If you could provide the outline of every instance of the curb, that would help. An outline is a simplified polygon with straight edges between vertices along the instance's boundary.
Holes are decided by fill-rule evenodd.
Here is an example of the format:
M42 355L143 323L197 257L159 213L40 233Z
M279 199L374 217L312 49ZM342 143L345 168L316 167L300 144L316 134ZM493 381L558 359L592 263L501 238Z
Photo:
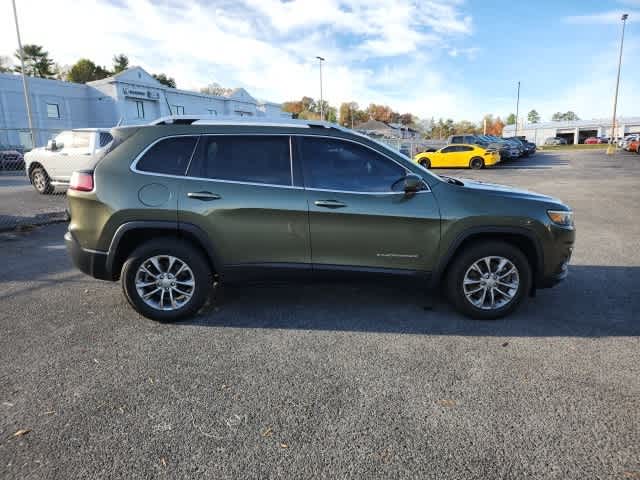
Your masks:
M28 231L34 227L57 223L69 222L69 217L66 211L59 211L57 212L49 212L41 214L38 214L32 217L16 217L8 215L0 215L0 232L17 231Z

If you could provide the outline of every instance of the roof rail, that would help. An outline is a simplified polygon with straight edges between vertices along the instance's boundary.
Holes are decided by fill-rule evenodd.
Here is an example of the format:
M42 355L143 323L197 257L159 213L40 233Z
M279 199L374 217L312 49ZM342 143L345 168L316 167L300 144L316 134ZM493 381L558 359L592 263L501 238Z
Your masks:
M350 131L350 130L337 124L324 121L266 117L245 117L229 116L223 117L212 115L171 115L158 118L147 125L165 125L174 124L197 125L234 125L257 126L291 127L298 128L326 128L335 129L343 131Z

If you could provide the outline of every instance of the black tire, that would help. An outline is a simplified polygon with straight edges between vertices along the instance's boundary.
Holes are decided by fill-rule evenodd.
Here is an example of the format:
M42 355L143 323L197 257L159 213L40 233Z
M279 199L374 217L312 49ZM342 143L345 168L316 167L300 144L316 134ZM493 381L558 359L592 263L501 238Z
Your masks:
M512 312L530 292L532 281L532 272L531 267L525 255L517 248L507 243L496 241L477 242L458 254L448 268L445 284L448 297L452 305L461 313L470 318L481 320L489 320L501 318ZM472 303L465 295L463 283L467 272L475 262L483 258L492 256L500 256L510 261L517 270L519 281L517 290L510 301L500 308L488 309L482 309Z
M425 158L420 159L418 163L425 168L429 169L431 167L431 163L429 159L425 157Z
M37 192L44 195L53 193L54 189L50 182L50 178L46 171L41 167L35 167L31 172L30 176L31 182Z
M484 166L484 160L480 157L475 157L471 159L469 164L469 168L474 169L482 169Z
M130 304L137 312L146 317L161 322L172 322L195 315L205 303L213 287L213 276L207 260L200 251L188 242L174 238L162 238L149 241L136 248L124 263L121 272L121 282L124 294ZM173 310L162 310L151 307L143 300L137 290L135 282L137 273L142 263L157 255L169 255L177 258L186 264L194 275L194 285L191 298L182 306Z

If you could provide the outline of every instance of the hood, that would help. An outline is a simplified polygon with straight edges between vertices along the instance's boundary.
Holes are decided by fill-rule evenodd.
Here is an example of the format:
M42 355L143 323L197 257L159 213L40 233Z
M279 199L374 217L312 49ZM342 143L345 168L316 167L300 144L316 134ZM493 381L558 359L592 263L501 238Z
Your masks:
M463 188L473 189L490 193L494 193L503 197L534 200L560 204L563 204L559 199L538 193L503 185L497 184L487 183L479 181L467 179L460 179L464 184Z
M24 154L25 157L30 155L31 154L40 152L45 151L45 147L36 147L38 148L34 148Z

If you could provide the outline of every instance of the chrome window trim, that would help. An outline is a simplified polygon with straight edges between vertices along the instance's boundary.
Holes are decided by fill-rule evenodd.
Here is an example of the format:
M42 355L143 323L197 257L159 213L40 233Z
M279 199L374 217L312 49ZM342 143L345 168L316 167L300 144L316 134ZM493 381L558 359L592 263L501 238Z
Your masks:
M305 188L305 190L310 191L318 192L339 193L347 194L370 195L406 195L406 192L400 191L396 192L392 191L388 192L384 191L371 191L363 192L359 191L339 190L324 189L314 188ZM427 189L423 189L413 193L414 194L427 193L431 193L431 190Z
M210 133L194 134L176 134L159 137L146 147L135 158L129 167L131 171L138 174L162 177L185 179L257 186L263 186L301 190L342 193L370 195L391 195L404 194L404 192L356 191L343 190L321 189L309 187L300 187L294 185L293 170L292 139L294 135L300 137L325 138L350 142L368 149L392 161L405 170L406 173L412 173L407 167L391 157L369 146L357 141L340 137L325 135L313 135L282 133ZM263 183L188 176L187 173L201 136L285 136L289 137L290 152L291 178L291 186L283 185ZM137 164L147 151L162 140L181 137L197 137L197 141L195 146L186 171L184 175L175 175L143 171L137 169ZM414 193L431 193L431 189L427 182L423 180L424 189Z

